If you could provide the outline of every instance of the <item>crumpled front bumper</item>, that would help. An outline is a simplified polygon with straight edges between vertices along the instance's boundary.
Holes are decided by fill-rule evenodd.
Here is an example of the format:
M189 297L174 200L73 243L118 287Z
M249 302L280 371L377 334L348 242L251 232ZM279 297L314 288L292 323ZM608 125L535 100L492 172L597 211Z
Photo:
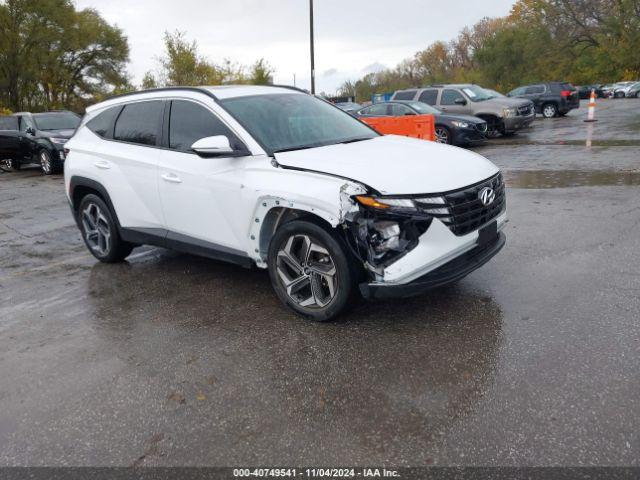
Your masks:
M478 244L479 230L460 237L455 236L443 223L435 218L428 230L421 236L418 245L396 262L388 266L384 271L383 280L360 284L360 290L364 298L382 298L405 297L419 294L429 289L459 280L484 264L500 251L506 242L506 236L501 232L506 222L506 212L503 212L495 219L498 235L491 241L483 245Z

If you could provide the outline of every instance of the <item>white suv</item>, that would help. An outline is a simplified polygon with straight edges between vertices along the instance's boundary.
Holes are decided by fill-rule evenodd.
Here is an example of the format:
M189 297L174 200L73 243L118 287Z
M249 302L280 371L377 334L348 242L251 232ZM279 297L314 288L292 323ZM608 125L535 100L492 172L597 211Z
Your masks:
M331 319L344 309L357 293L367 298L407 296L460 279L489 260L506 243L502 228L506 220L505 186L498 168L481 156L458 148L400 136L381 136L360 121L327 102L293 88L265 86L228 86L160 89L118 96L89 108L74 137L66 144L65 186L72 210L90 253L103 262L123 261L136 245L151 244L240 264L268 269L275 292L286 305L303 316L320 321Z

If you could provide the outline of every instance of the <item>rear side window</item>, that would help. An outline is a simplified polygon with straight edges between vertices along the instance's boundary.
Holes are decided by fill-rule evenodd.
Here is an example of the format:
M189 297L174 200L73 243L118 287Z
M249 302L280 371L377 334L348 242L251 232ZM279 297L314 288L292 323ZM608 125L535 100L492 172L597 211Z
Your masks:
M18 117L9 116L0 117L0 130L7 131L17 131L19 127L18 124Z
M458 99L464 100L464 98L460 92L456 90L449 89L445 89L442 94L441 101L441 105L455 105L455 101Z
M116 106L107 109L99 114L89 121L86 125L92 132L103 138L110 137L113 123L122 106Z
M391 115L394 116L401 116L414 113L410 108L404 105L396 104L392 104L391 107Z
M161 118L161 114L164 106L162 101L148 101L144 102L134 103L126 105L116 121L114 133L114 139L137 144L155 146L157 142Z
M188 101L177 100L172 102L171 109L169 129L169 144L170 148L183 151L190 151L193 144L198 140L206 137L224 135L228 137L232 146L234 147L235 137L228 127L204 106Z
M437 101L437 99L438 91L434 89L429 89L431 90L424 90L420 95L418 99L421 102L431 105L436 105Z
M401 91L397 92L393 98L395 100L413 100L417 91L418 90L408 90L404 91Z

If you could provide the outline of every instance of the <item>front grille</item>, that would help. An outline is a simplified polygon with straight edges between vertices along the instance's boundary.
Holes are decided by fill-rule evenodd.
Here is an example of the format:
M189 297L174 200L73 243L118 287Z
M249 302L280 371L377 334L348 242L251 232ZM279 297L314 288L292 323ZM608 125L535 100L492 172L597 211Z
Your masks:
M494 176L482 182L466 188L444 193L440 197L432 196L428 198L416 199L417 203L423 211L441 220L457 236L465 235L478 229L491 220L497 217L506 207L505 183L500 172ZM479 197L480 192L486 187L491 187L495 193L495 200L487 206L483 205ZM438 203L435 199L441 199Z

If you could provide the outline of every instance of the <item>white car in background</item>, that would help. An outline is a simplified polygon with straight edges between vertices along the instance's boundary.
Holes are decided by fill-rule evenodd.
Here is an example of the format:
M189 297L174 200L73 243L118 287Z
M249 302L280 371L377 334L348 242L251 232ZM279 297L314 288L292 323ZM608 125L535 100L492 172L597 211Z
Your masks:
M504 181L497 167L480 155L454 147L405 137L383 136L333 105L293 88L266 86L227 86L223 87L158 89L116 97L91 107L66 147L65 188L87 249L102 262L123 261L136 245L151 244L236 263L268 269L276 294L292 311L321 322L337 316L357 293L370 299L415 295L430 288L458 280L488 261L505 245L506 202Z

